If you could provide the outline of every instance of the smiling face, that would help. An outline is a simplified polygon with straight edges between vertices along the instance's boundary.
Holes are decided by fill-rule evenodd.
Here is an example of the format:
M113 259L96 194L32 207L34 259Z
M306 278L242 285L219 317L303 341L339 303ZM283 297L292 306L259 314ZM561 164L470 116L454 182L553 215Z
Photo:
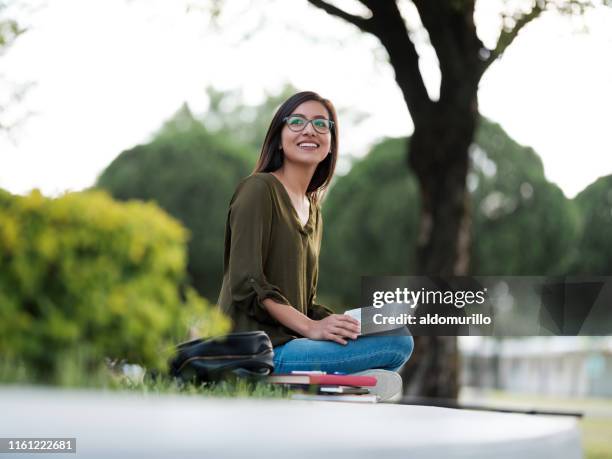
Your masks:
M331 133L322 134L316 131L311 123L308 123L302 131L297 132L291 131L285 123L281 133L281 138L282 148L284 152L285 161L307 165L311 165L315 166L325 159L330 151L331 143ZM301 104L293 111L291 115L299 115L309 120L320 118L329 119L330 115L324 105L317 101L311 100Z

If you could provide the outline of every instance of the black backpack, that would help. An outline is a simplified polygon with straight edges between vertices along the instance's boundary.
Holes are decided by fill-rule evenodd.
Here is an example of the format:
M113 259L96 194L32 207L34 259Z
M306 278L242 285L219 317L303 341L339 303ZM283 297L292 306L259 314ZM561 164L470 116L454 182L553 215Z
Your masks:
M267 334L262 331L232 333L224 336L206 339L197 339L177 345L177 354L170 360L170 375L188 381L202 382L217 381L228 376L251 377L259 377L268 375L274 370L273 355L273 346Z

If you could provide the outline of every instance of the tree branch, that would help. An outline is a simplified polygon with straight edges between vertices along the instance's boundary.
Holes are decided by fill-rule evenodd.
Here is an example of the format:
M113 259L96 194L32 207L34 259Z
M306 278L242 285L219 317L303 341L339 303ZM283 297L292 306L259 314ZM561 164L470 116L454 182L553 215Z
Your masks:
M536 0L531 10L518 18L513 28L509 30L502 30L495 49L491 51L490 55L484 63L483 73L490 65L490 64L503 55L504 51L511 45L520 31L529 23L535 19L544 11L544 7L542 3Z
M391 64L395 72L395 78L401 90L409 111L415 124L424 119L424 115L431 110L433 106L426 89L419 67L419 57L414 44L411 40L408 29L395 0L360 0L372 13L371 23L374 35L378 38L388 53Z
M474 0L448 0L433 2L429 0L413 0L422 22L429 36L429 40L438 58L441 77L439 102L444 104L455 103L457 96L461 95L470 98L472 97L471 90L478 81L481 75L479 72L482 65L481 50L484 46L477 35L473 18L474 12ZM460 92L460 87L467 90Z
M340 18L356 26L363 31L368 32L372 32L370 24L370 19L365 18L360 16L350 14L343 10L337 7L322 0L308 0L309 3L323 10L329 14Z
M414 122L423 119L422 114L430 109L432 105L426 90L418 65L419 57L415 47L411 40L405 23L398 8L395 0L360 0L372 13L372 17L367 19L359 16L352 15L322 0L307 0L311 4L324 10L329 14L339 17L357 26L363 31L371 33L379 39L389 56L390 62L395 72L395 78L401 90Z

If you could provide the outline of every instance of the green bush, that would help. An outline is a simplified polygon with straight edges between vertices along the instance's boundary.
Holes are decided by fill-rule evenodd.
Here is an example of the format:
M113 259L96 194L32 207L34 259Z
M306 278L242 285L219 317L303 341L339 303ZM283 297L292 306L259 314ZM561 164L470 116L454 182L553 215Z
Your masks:
M56 199L45 198L36 190L26 197L13 196L0 190L0 356L6 361L23 363L37 381L54 382L61 380L62 364L78 357L88 370L96 369L105 357L124 359L150 367L162 368L174 343L185 338L187 329L198 321L199 333L207 335L224 332L228 321L185 284L187 230L152 203L129 202L122 204L115 202L105 192L71 193Z

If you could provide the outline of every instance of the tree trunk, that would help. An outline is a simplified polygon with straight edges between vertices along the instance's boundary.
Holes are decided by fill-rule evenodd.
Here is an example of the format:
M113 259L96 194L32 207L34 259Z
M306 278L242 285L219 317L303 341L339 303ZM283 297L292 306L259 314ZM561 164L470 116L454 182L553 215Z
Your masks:
M466 187L466 180L469 164L468 152L476 127L478 112L470 107L453 107L455 113L438 113L442 110L436 109L431 117L422 123L417 123L411 140L408 161L416 175L420 186L421 201L419 234L416 248L420 274L447 276L467 274L469 263L469 235L471 218L469 208L469 197Z
M439 106L417 123L411 140L408 160L419 181L422 203L420 213L420 225L416 251L420 274L445 276L464 275L468 274L471 219L466 181L469 163L468 150L474 135L478 116L475 87L469 102L463 106L455 105L444 108ZM415 353L402 373L406 395L457 399L459 391L459 378L460 364L456 337L433 337L415 337Z

